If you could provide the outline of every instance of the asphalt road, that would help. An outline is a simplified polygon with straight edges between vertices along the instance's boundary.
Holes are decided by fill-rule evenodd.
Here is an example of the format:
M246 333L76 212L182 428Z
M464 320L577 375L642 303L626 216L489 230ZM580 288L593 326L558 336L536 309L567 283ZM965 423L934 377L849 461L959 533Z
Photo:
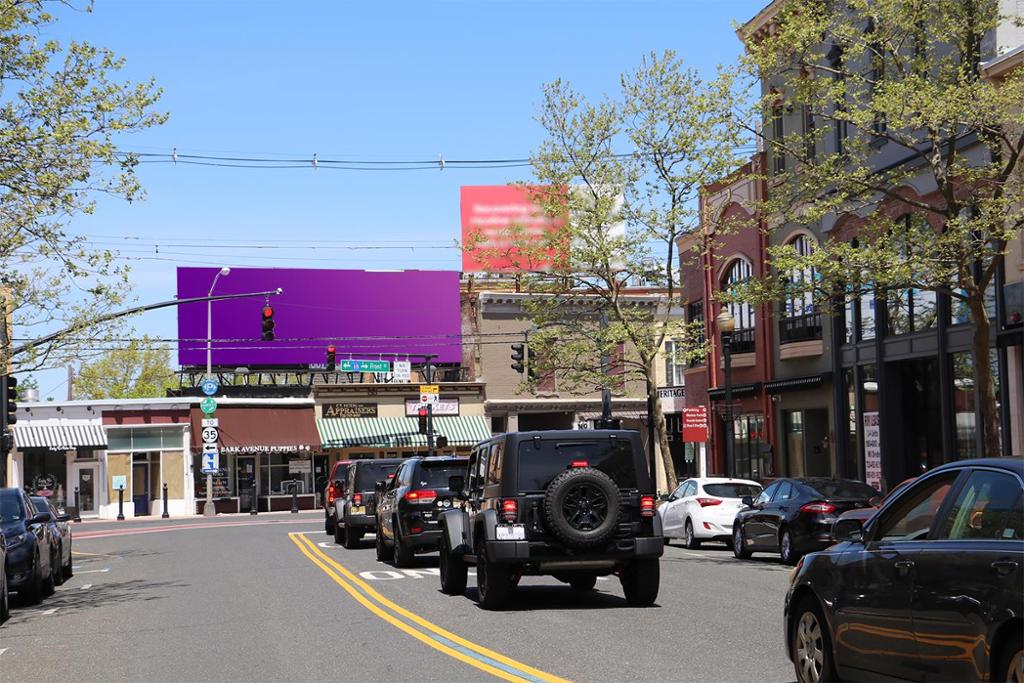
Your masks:
M516 592L514 608L498 614L478 608L473 576L466 597L448 597L439 592L436 555L419 556L415 569L399 570L376 562L370 535L358 551L337 547L323 531L322 516L305 514L187 520L81 524L75 526L75 576L39 607L14 606L12 618L0 628L0 681L58 681L139 680L167 681L376 680L472 681L501 679L601 681L641 680L706 681L791 681L794 673L783 652L780 624L788 568L771 558L737 561L723 545L692 551L673 546L666 549L658 605L644 610L627 607L616 578L600 580L595 591L580 594L547 577L525 577Z

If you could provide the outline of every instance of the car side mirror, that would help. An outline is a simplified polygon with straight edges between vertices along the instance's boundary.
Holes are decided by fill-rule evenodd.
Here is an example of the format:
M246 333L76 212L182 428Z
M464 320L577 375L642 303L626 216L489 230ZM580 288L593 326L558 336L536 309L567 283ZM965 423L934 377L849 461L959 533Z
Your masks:
M462 475L454 475L449 477L448 487L450 491L462 494L461 493L464 487L465 479Z
M37 524L46 523L50 521L50 517L49 513L45 512L38 512L30 518L29 521L30 524Z
M659 495L658 499L662 501L669 501L674 500L674 499L671 494L668 494L664 493Z
M753 498L750 496L744 496L741 498L741 502L744 506L749 507L753 506Z
M67 522L71 520L71 516L66 513L62 513L57 517L57 521L62 522Z
M838 542L842 542L846 541L853 542L859 542L863 540L863 526L861 520L848 518L841 518L834 523L832 533L833 539Z

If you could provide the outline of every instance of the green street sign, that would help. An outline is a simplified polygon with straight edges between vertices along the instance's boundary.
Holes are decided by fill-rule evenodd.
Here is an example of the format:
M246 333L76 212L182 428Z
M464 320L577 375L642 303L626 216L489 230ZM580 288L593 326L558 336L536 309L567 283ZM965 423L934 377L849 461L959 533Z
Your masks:
M391 372L391 362L380 360L342 360L340 364L340 368L342 372L360 372L383 373Z
M208 415L214 413L217 407L217 403L215 399L211 397L205 397L200 403L200 407L203 412Z

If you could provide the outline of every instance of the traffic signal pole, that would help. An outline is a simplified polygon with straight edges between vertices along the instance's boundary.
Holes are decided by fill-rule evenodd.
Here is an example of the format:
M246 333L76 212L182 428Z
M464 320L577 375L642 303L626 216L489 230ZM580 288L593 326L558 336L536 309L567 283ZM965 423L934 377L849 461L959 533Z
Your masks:
M435 454L435 446L432 409L432 404L427 403L427 433L428 457L433 457ZM433 384L432 359L436 356L432 355L427 355L425 358L425 377L427 384Z

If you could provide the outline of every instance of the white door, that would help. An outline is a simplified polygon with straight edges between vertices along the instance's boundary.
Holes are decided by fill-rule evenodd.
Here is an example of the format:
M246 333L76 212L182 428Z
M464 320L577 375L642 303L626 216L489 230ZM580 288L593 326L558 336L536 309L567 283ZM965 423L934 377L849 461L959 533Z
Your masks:
M71 483L72 491L68 492L67 499L77 506L80 516L94 515L98 514L99 494L101 483L98 476L99 466L97 462L88 464L76 464L73 468L73 477ZM77 499L75 499L74 487L77 487Z

